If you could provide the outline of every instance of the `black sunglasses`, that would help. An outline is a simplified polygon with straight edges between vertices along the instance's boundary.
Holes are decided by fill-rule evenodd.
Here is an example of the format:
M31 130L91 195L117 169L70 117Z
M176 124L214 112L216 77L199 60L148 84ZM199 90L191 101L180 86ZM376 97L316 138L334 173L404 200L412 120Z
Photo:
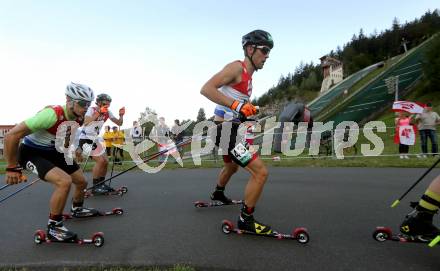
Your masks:
M91 103L92 102L81 100L73 100L81 107L86 108L90 107Z
M269 54L271 50L270 48L266 46L260 45L261 46L256 46L256 48L260 50L264 55L268 55Z

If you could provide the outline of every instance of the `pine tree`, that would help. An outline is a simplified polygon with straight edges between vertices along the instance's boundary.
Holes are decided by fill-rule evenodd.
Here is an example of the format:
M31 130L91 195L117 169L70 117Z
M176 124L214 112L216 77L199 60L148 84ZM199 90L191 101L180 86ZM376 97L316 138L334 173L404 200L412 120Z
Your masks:
M198 112L197 118L196 121L198 122L205 121L206 119L206 117L205 112L203 108L200 108Z

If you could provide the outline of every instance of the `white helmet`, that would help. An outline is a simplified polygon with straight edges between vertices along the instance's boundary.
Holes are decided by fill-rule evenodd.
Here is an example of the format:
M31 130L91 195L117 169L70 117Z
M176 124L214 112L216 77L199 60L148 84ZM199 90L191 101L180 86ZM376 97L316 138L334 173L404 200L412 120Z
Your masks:
M89 87L85 85L71 82L71 83L67 85L65 93L66 95L75 100L82 100L86 101L91 102L94 100L94 95L93 90Z

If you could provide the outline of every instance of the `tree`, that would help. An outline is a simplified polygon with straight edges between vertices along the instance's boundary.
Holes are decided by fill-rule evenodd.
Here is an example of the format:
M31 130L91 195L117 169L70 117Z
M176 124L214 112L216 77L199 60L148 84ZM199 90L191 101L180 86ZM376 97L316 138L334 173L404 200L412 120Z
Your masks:
M400 29L400 25L399 21L397 17L394 17L392 24L392 30L395 31L399 30Z
M158 121L157 114L154 110L148 107L146 107L144 111L140 113L139 122L140 123L145 135L149 135L152 129Z
M427 81L428 90L433 91L440 91L440 36L437 36L428 49L425 54L423 64L423 69L425 77Z
M197 118L196 121L197 122L205 121L206 119L206 117L205 112L203 108L200 108L198 112Z
M308 77L304 80L303 81L300 88L304 90L315 90L315 91L320 89L320 82L318 82L316 73L314 72L316 71L312 71Z
M440 31L440 19L439 10L437 9L432 12L428 11L419 19L401 24L397 18L393 19L390 29L382 31L379 34L376 29L369 36L362 27L357 34L353 34L352 39L342 46L337 46L335 50L330 51L330 55L342 61L344 66L344 78L370 65L390 58L403 52L401 44L403 37L408 43L408 48L413 48L421 43L434 34ZM262 106L276 103L280 100L286 99L290 95L300 96L307 90L319 90L323 77L320 65L309 64L302 61L294 69L293 73L289 72L286 76L281 75L277 85L270 88L266 93L254 100L255 104ZM440 82L436 81L439 76L435 72L440 70L436 63L436 56L431 56L427 61L425 71L428 80L432 81L431 88L435 86L440 86ZM434 49L430 54L435 55ZM440 53L440 48L436 50Z

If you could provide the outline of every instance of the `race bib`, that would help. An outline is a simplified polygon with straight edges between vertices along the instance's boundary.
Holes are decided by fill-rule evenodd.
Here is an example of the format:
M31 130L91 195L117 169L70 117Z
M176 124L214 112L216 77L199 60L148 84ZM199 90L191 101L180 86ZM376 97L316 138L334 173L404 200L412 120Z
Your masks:
M232 155L241 163L245 165L251 160L252 156L248 149L241 143L235 146L235 147L231 152Z

